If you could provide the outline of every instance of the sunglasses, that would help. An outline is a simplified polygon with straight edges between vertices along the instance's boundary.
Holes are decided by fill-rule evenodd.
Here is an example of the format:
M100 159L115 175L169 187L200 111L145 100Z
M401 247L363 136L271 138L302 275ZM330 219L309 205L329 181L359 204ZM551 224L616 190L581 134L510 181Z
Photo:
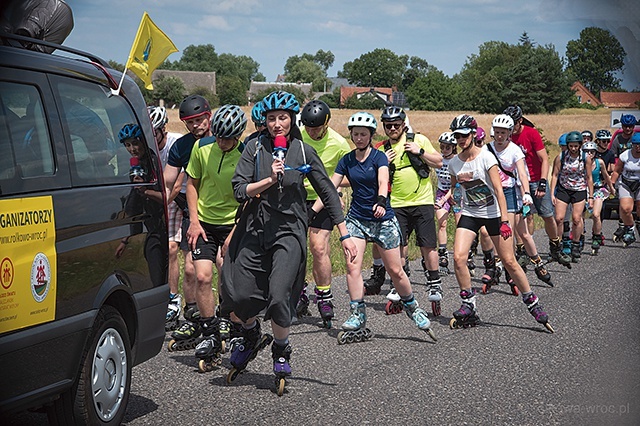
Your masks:
M385 129L389 130L397 128L399 129L400 128L403 126L403 123L387 123L384 125Z
M471 134L471 133L466 134L454 133L453 135L455 139L464 139L468 138Z

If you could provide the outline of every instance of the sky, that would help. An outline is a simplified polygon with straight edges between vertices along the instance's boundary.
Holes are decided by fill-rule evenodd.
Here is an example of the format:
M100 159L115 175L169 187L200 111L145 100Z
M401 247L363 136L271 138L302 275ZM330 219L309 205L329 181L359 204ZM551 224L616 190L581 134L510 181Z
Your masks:
M387 48L399 55L418 56L450 76L460 72L470 55L477 54L480 45L488 41L501 41L515 45L525 30L531 40L541 45L551 45L564 58L567 41L579 39L581 29L592 26L608 29L617 37L627 54L624 73L618 76L625 90L640 89L640 21L635 0L530 0L522 3L502 0L419 0L409 1L367 0L277 0L66 0L73 10L75 25L65 44L97 55L105 59L125 64L143 12L148 12L152 20L169 36L180 51L190 45L213 44L217 53L251 56L260 66L259 71L271 82L281 73L288 57L305 53L314 54L320 49L335 54L335 63L328 71L328 77L334 77L343 68L343 64L377 48ZM168 60L175 61L181 57L179 52L171 55Z

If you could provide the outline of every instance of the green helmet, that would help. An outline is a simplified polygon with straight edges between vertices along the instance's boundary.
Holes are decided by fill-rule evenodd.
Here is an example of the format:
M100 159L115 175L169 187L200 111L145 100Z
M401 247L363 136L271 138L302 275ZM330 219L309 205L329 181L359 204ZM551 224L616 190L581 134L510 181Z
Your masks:
M567 134L566 138L566 142L567 144L572 143L577 143L582 144L583 140L582 135L579 131L572 131Z

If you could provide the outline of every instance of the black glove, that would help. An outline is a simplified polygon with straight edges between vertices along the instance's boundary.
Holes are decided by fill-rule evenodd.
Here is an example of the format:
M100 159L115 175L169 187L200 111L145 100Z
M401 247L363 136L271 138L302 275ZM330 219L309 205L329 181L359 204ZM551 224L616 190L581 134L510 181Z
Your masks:
M541 179L540 179L537 190L541 192L546 192L547 190L547 180L543 178Z

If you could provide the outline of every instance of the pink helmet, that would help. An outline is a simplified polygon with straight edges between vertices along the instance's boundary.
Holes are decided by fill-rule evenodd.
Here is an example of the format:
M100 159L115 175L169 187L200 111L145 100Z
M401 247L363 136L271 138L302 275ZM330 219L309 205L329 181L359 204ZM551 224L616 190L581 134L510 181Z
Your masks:
M481 127L477 127L476 136L476 141L482 141L485 139L486 135L486 134L483 128Z

